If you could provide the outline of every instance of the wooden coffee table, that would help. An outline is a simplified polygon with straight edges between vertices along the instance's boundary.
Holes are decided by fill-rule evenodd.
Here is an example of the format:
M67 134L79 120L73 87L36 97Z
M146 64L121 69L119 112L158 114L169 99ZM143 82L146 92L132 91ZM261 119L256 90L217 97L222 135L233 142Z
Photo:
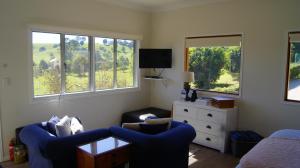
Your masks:
M130 143L115 137L110 137L96 141L83 145L77 147L77 167L80 168L112 168L124 165L129 162L130 150Z

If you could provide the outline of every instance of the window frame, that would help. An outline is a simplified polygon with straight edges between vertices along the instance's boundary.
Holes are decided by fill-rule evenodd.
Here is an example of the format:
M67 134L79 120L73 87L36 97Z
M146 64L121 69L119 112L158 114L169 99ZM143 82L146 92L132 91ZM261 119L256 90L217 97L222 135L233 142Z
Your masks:
M51 101L54 99L60 99L60 97L73 98L99 95L100 94L107 95L123 93L139 91L141 90L140 85L140 71L137 66L136 62L138 62L138 49L140 45L142 38L140 35L135 35L119 33L97 31L81 29L77 29L61 27L57 27L44 25L27 25L28 41L28 53L29 57L28 61L29 83L30 97L31 103L38 102L41 100L44 101L44 100ZM95 86L95 54L94 56L95 40L94 42L95 37L107 38L111 38L117 41L117 39L128 40L133 40L134 44L134 54L133 59L134 64L133 71L133 86L131 87L117 88L115 84L113 88L107 89L97 90ZM61 89L59 94L55 94L35 96L34 93L34 88L33 67L32 69L33 61L33 51L32 49L33 45L32 40L32 33L34 32L60 34L61 60ZM64 64L65 48L65 35L70 35L87 36L89 44L89 61L90 65L89 84L87 91L69 93L65 92L65 68ZM118 63L114 62L114 66ZM118 48L115 45L114 48ZM118 71L115 68L114 71Z
M300 100L294 100L288 99L288 89L289 85L290 69L290 65L291 53L291 49L290 34L300 34L300 31L288 31L287 34L287 53L285 69L285 73L284 90L284 101L290 103L296 103L296 104L300 103Z
M244 40L244 33L233 33L231 34L227 34L207 35L193 36L189 36L185 37L184 48L184 71L188 71L188 64L189 60L188 53L188 48L186 48L186 41L187 39L204 38L211 38L230 37L235 37L239 36L241 39L241 49L240 68L240 72L239 77L240 75L239 82L239 90L237 94L233 93L228 93L216 91L212 91L196 88L195 89L195 90L200 91L205 94L212 95L222 95L230 97L239 98L242 96L242 81L243 67L244 49L244 44L243 46Z

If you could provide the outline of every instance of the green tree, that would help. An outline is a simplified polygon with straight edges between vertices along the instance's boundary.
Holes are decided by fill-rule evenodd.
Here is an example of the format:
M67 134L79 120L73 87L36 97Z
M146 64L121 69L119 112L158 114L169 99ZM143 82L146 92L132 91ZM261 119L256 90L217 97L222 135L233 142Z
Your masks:
M207 48L203 47L201 48L190 48L189 53L190 59L189 66L189 70L195 72L195 84L197 88L208 89L210 88L210 84L214 82L219 78L222 73L222 68L225 66L226 62L225 56L224 49L223 47L211 47Z
M129 64L129 59L126 57L122 55L118 60L118 64L120 68L120 71L121 69L124 73L128 68Z
M45 60L41 60L39 64L39 67L41 71L45 70L49 68L49 66Z
M47 50L46 49L45 47L40 47L39 50L39 52L43 52Z
M230 72L237 73L241 72L240 71L240 67L241 55L241 51L240 47L234 47L230 49L231 60L230 63L231 61L230 68Z
M56 94L60 93L60 75L58 71L56 70L46 70L44 73L45 81L47 81L46 86L47 89L50 94Z
M80 55L76 55L74 59L73 66L72 70L73 72L78 74L79 77L84 76L85 68L86 67L88 63L88 59L85 57Z

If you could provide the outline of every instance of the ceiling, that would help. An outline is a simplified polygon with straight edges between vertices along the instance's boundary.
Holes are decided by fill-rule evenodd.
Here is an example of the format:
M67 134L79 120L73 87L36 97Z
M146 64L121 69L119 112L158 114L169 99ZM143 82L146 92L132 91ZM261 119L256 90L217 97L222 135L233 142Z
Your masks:
M204 4L211 3L226 1L231 1L229 0L96 0L103 2L121 6L130 8L134 8L149 11L160 11L169 10L187 7L196 5L200 5Z

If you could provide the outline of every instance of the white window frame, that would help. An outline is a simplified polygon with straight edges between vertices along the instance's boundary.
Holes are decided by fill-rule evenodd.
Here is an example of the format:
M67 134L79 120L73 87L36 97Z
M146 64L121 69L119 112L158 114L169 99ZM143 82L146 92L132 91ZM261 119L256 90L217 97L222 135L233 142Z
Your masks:
M29 54L28 65L29 78L30 102L32 103L42 101L49 101L58 100L62 97L68 99L93 96L118 94L132 92L140 91L140 70L138 67L138 50L140 46L140 41L142 40L142 36L129 34L108 32L102 31L95 31L91 30L77 29L62 27L57 27L45 25L28 25L28 56ZM61 93L57 94L37 96L34 95L34 91L33 70L32 65L33 61L32 42L32 32L51 33L56 33L61 35L61 46L64 46L62 39L66 34L70 35L74 35L89 36L89 44L90 64L90 72L89 79L90 77L89 89L88 91L80 92L69 93L65 93L63 87L65 87L65 80L62 79L65 78L65 73L64 69L63 60L65 49L61 47L61 77ZM109 89L100 90L96 90L95 85L95 78L94 56L94 37L111 38L117 41L117 39L128 40L133 40L135 44L134 47L134 62L133 69L134 73L133 78L133 87L117 88L115 83L113 88ZM115 53L113 57L118 57ZM118 70L114 68L114 72ZM115 67L116 62L114 62Z

